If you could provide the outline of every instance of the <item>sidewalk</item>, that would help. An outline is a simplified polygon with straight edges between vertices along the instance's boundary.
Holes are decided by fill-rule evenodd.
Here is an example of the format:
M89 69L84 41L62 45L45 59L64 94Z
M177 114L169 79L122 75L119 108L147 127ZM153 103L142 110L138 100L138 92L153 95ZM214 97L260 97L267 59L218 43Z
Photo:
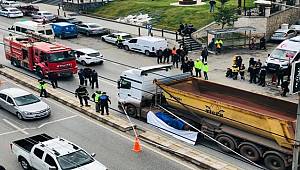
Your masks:
M196 165L200 168L215 170L237 170L241 168L226 162L220 159L198 150L190 147L186 144L179 141L173 138L168 137L164 134L155 132L140 126L134 125L137 129L141 140L161 149L171 153L172 155L181 157L183 159ZM128 121L118 117L113 111L109 116L102 116L95 112L93 104L91 107L80 107L79 102L73 95L66 92L61 89L54 89L48 85L47 91L50 97L63 104L76 110L77 110L86 115L101 122L127 133L132 134L132 125ZM38 83L36 79L6 67L2 67L4 68L0 68L0 74L17 82L38 92Z

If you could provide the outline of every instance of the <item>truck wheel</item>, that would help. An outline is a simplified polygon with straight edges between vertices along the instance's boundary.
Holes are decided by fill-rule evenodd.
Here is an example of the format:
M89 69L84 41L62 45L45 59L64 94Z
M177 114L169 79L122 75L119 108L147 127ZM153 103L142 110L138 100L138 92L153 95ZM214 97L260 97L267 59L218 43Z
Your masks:
M255 145L251 143L245 142L243 143L239 146L239 150L241 154L242 155L254 162L259 160L260 158L260 149Z
M24 170L30 170L31 168L28 162L25 158L21 157L19 160L20 164Z
M126 45L125 44L124 49L127 51L129 51L129 47Z
M269 169L276 170L285 170L285 164L283 159L278 156L274 154L269 154L264 157L264 162L265 166Z
M133 105L131 104L127 104L125 107L126 111L128 115L128 116L132 117L136 117L137 115L137 108Z
M229 148L226 148L222 146L220 146L221 150L222 150L226 152L231 152L231 150L235 150L237 146L236 142L234 138L226 134L219 134L221 135L217 135L216 140L221 143L227 147Z
M147 50L146 49L145 54L146 56L150 56L150 52Z
M20 66L19 62L15 59L12 58L11 63L13 66L18 67Z

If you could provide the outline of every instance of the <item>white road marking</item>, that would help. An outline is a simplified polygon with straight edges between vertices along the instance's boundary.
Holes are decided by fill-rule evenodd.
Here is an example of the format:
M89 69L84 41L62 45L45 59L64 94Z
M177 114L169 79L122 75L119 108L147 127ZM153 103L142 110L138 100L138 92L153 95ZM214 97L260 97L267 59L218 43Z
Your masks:
M9 121L5 119L1 119L8 124L16 129L24 134L28 135L30 133L28 133L23 129L14 124Z
M41 125L37 127L37 129L41 128L46 125L58 122L69 119L76 117L78 117L78 115L74 115L72 116L66 117L59 119L51 121L44 123Z
M5 132L0 134L0 136L4 136L5 135L14 133L19 132L19 130L15 130L13 131Z

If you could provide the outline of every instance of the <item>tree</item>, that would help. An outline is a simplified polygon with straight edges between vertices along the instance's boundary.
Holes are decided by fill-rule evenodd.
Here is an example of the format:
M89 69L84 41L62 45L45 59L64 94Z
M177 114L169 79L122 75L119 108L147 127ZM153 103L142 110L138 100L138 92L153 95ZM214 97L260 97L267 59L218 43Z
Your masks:
M223 29L225 25L232 26L234 22L235 21L236 21L238 17L237 17L235 8L226 6L222 6L224 7L218 8L218 12L213 14L215 22L219 24L220 25L222 25L222 29Z

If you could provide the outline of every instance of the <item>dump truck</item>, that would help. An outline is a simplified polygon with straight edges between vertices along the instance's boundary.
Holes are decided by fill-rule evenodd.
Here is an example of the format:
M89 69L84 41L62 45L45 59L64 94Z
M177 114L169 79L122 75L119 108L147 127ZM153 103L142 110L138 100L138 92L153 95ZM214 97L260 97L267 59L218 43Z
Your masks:
M170 77L166 77L154 80L153 86L151 89L149 81L143 82L152 73L144 68L137 71L123 71L118 85L119 91L118 95L119 103L123 105L129 115L134 116L143 116L143 113L137 114L142 111L147 99L160 103L158 98L166 100L165 106L173 110L173 113L194 124L203 132L228 147L225 148L220 145L222 150L229 152L233 150L238 152L245 157L255 162L263 163L268 169L275 170L281 170L288 169L292 162L292 150L294 142L296 123L297 104L283 100L227 86L193 77L187 74L178 75ZM161 97L154 97L134 96L142 93L156 95ZM151 77L154 78L158 71L155 71ZM152 68L158 69L158 67L152 67Z

